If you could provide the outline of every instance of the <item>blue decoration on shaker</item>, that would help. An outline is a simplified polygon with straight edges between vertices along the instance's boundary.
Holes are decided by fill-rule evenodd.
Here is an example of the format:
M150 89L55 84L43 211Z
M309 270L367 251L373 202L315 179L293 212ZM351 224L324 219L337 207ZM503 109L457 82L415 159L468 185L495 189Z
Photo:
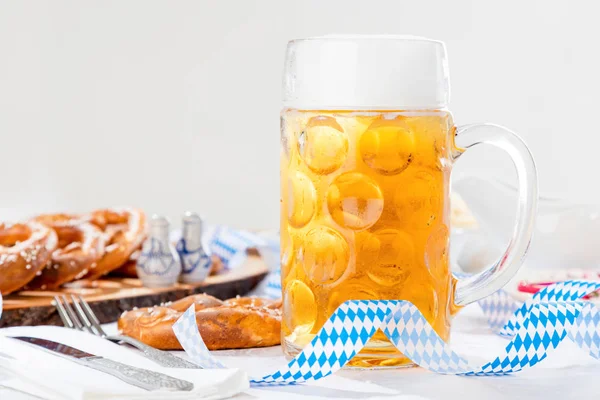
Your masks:
M182 234L177 244L176 248L181 260L182 268L181 281L188 283L198 283L204 281L208 276L210 272L211 262L210 254L205 249L202 241L203 227L203 219L198 214L191 212L186 212L183 217L182 224Z
M137 261L136 270L139 278L146 287L165 287L174 285L177 281L181 272L181 262L178 253L171 244L169 240L169 221L164 217L155 215L150 219L149 230L149 235L144 243L139 257Z
M145 275L151 275L164 276L171 273L177 261L177 260L165 247L161 241L151 237L146 240L150 244L143 248L139 258L137 264L144 272Z
M202 247L198 248L194 250L190 250L186 240L182 238L178 242L176 248L182 261L182 276L191 275L199 271L205 271L206 275L203 274L201 279L194 279L194 282L202 282L210 270L211 260L210 256L206 253Z
M584 296L600 289L600 282L573 280L548 286L531 299L521 305L516 304L503 290L479 302L493 329L498 326L501 318L506 317L499 333L511 339L503 351L491 360L481 365L474 365L458 354L439 336L414 304L404 300L348 301L340 305L307 346L284 367L273 373L252 379L251 384L257 386L291 384L317 380L336 372L361 350L379 328L403 354L422 367L437 373L473 376L506 375L534 366L541 361L567 337L593 357L600 360L600 311L593 303L577 301ZM203 342L196 323L194 306L191 306L173 326L174 333L193 362L205 368L226 368L223 364L214 358ZM507 317L507 310L513 311Z

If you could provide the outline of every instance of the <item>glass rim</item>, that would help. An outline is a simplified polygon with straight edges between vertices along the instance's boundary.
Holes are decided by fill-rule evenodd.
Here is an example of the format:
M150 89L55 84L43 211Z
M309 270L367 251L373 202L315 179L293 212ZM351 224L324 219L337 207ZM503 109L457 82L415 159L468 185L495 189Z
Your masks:
M442 41L425 37L412 35L388 34L331 34L329 35L317 36L293 39L288 42L288 45L292 45L298 43L313 41L317 42L320 41L324 42L343 41L351 42L356 41L373 41L371 42L380 41L414 41L435 43L444 46L444 42Z

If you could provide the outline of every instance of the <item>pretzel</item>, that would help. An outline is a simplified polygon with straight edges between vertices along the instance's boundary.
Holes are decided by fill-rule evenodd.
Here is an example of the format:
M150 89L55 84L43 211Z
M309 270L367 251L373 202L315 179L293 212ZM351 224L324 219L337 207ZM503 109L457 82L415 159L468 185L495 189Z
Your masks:
M104 255L97 263L92 265L87 275L84 276L85 279L94 280L120 267L126 263L134 251L140 247L145 238L146 232L146 219L145 215L142 211L131 208L122 208L120 209L107 209L94 211L88 217L89 221L104 231L105 241L105 251Z
M96 226L77 217L65 214L41 215L34 220L54 229L58 237L58 248L52 253L51 260L38 276L25 286L25 289L55 289L63 284L79 278L86 274L91 266L100 260L104 253L104 240L102 231Z
M116 276L130 278L137 278L137 261L141 252L141 248L138 248L132 253L126 263L120 267L114 270L109 274L112 276Z
M202 337L208 348L212 350L263 347L280 344L281 302L251 297L243 297L222 301L205 294L199 294L190 296L167 305L133 310L123 313L118 321L118 328L123 334L137 339L153 347L166 350L183 349L172 331L172 327L179 317L194 303L196 312L196 322Z
M0 223L0 294L5 295L19 289L36 277L46 265L58 243L57 235L52 229L36 222L28 222L12 225Z

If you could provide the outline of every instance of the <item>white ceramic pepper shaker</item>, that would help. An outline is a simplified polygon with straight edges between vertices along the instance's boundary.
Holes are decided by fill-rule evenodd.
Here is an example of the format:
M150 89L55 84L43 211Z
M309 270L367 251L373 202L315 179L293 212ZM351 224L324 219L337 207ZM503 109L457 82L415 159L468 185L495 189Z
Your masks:
M178 280L181 270L181 263L178 253L169 241L169 222L167 218L155 215L150 219L150 225L149 234L143 245L141 253L138 259L136 268L138 275L144 286L152 288L173 286Z
M211 265L211 259L202 242L203 220L198 214L189 211L184 214L182 224L182 236L177 245L177 250L181 259L182 267L181 281L187 283L198 283L204 281L209 274Z

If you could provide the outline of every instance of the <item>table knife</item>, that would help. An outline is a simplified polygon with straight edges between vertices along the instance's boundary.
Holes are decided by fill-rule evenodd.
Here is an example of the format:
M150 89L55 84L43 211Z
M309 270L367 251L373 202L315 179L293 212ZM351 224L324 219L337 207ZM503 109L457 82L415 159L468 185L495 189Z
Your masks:
M70 360L82 365L111 375L127 383L141 388L150 391L162 389L174 391L191 391L194 387L192 383L184 380L179 379L157 372L131 366L106 358L88 353L70 346L60 343L44 339L30 337L14 336L13 338L41 348L54 354Z

